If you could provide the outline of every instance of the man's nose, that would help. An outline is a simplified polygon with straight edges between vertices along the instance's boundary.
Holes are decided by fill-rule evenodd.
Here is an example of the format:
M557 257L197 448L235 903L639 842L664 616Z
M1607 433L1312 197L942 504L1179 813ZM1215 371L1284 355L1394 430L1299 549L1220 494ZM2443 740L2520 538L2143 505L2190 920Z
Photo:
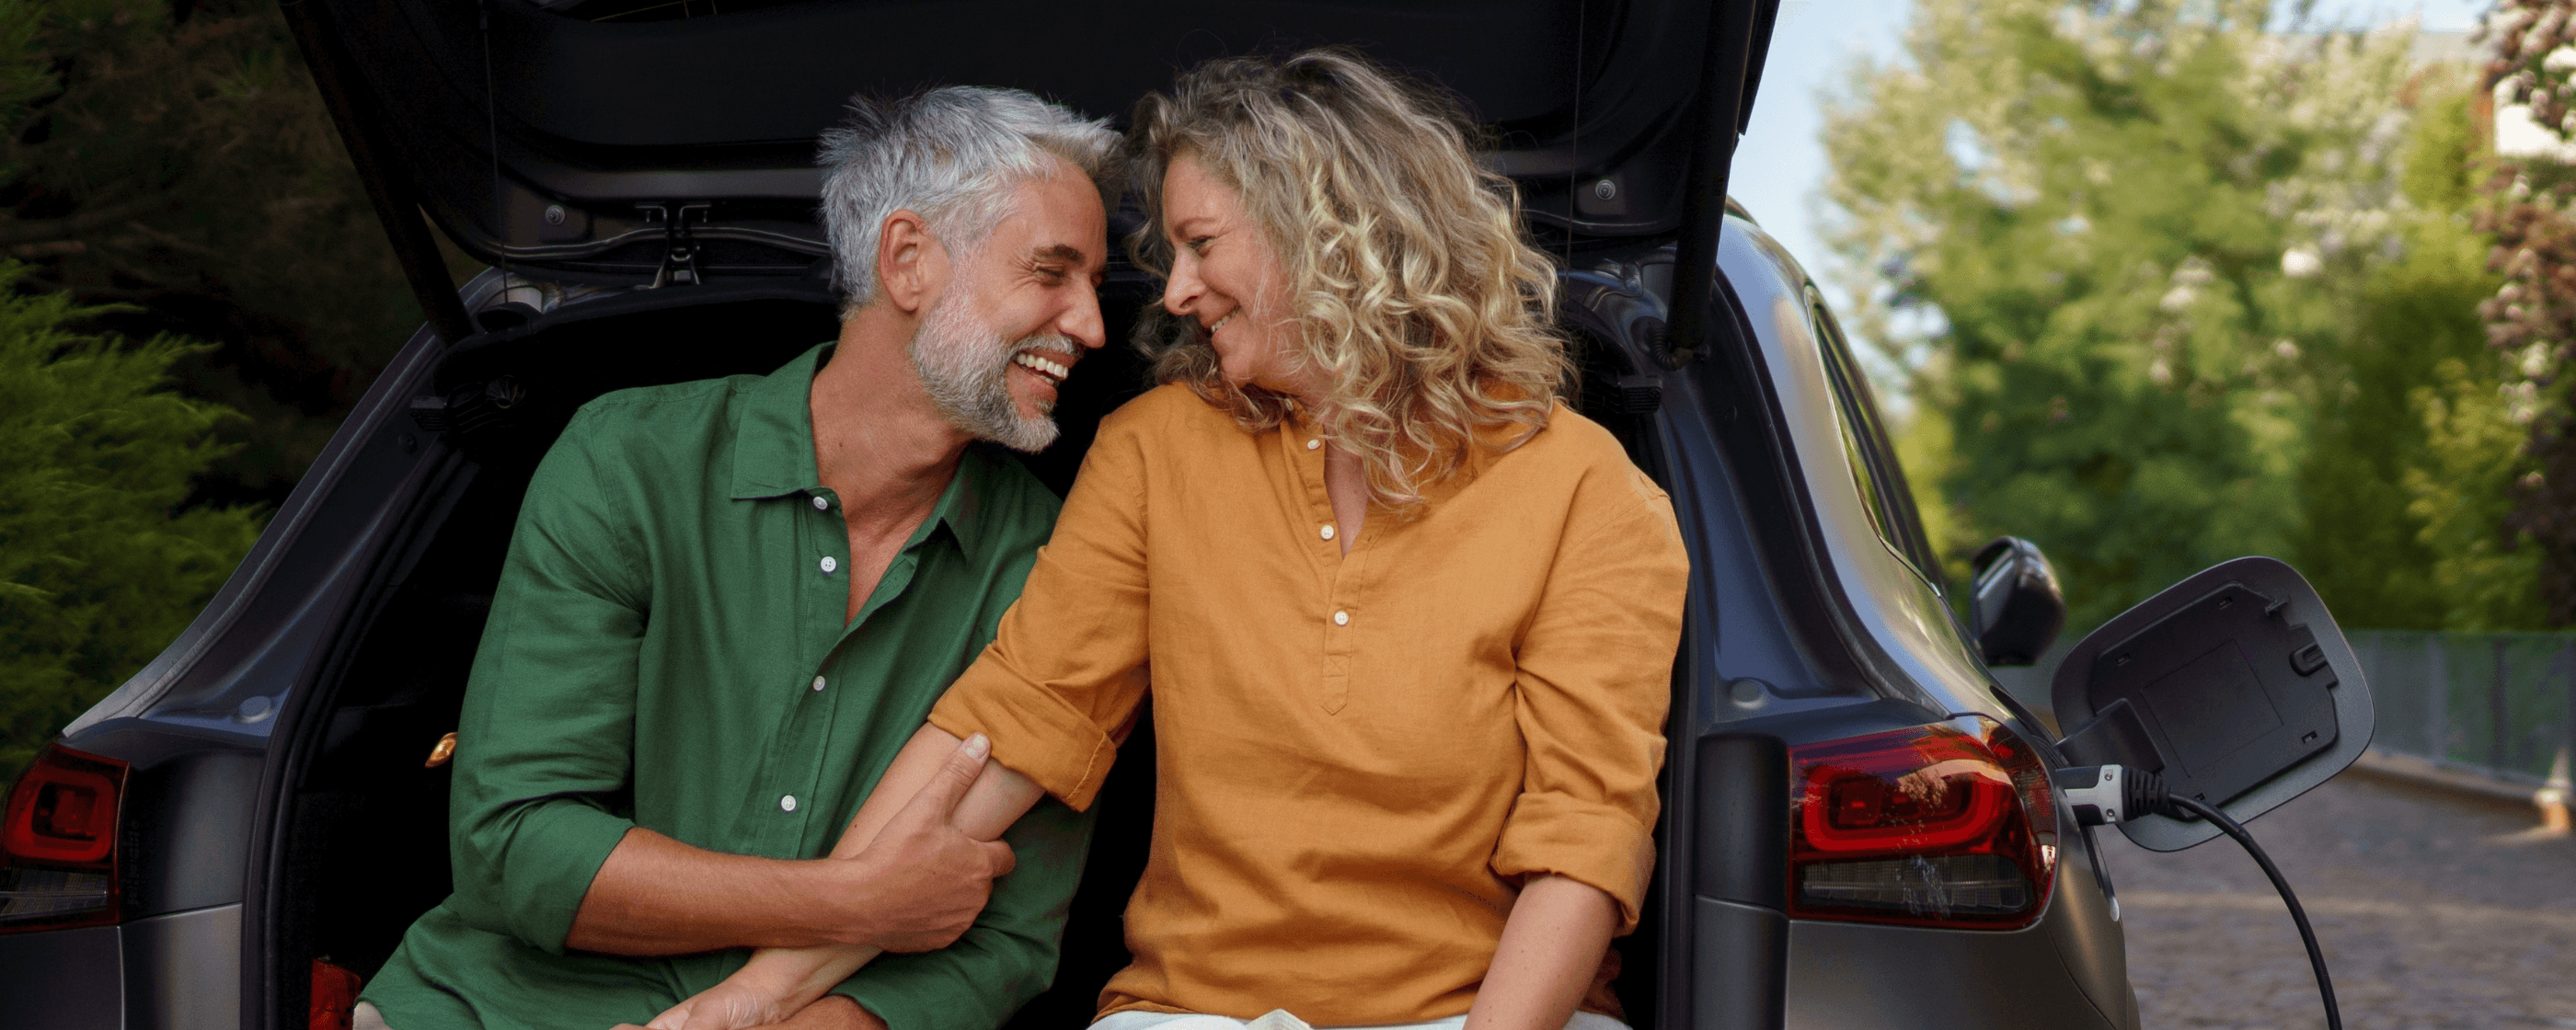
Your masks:
M1077 341L1087 349L1098 349L1105 344L1104 321L1095 288L1087 285L1076 292L1076 298L1060 318L1058 325L1059 331Z

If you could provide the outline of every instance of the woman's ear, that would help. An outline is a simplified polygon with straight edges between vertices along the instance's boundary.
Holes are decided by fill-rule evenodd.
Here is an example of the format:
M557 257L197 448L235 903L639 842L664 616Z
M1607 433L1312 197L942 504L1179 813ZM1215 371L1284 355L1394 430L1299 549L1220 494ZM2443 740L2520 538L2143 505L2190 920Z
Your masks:
M938 295L949 277L950 267L945 247L928 232L925 220L918 213L901 208L888 215L881 228L876 267L883 298L908 316L919 316Z

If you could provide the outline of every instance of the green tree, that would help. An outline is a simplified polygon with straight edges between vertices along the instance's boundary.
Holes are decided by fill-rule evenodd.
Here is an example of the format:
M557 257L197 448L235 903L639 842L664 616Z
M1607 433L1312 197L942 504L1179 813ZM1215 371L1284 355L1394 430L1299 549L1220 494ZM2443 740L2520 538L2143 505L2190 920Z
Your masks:
M1837 251L1864 275L1859 327L1914 370L1907 388L1926 418L1943 421L1947 448L1915 445L1954 522L1953 547L2004 531L2035 539L2061 565L2073 626L2089 626L2202 566L2244 553L2291 554L2303 523L2300 485L2321 352L2332 353L2346 318L2344 289L2398 242L2389 209L2399 187L2392 151L2407 138L2398 95L2407 73L2403 34L2280 37L2262 31L2269 5L2249 0L2084 5L2048 0L1922 0L1906 38L1904 62L1858 67L1847 96L1828 110L1829 196L1846 216L1834 232Z
M2344 306L2351 316L2336 347L2322 354L2325 388L2317 396L2312 453L2301 475L2303 522L2293 555L2346 625L2386 628L2483 630L2540 628L2545 622L2537 587L2538 552L2507 531L2517 478L2528 471L2521 444L2529 416L2513 403L2511 360L2490 347L2477 308L2501 283L2486 267L2490 242L2470 226L2488 166L2466 69L2445 67L2423 73L2404 168L2403 255L2370 268Z
M16 262L0 262L0 685L0 782L11 781L43 743L164 648L223 582L255 538L261 521L252 509L201 507L179 510L192 479L225 452L209 431L229 412L164 390L171 365L198 348L168 336L135 343L68 329L97 314L58 294L23 294L16 289L27 271Z

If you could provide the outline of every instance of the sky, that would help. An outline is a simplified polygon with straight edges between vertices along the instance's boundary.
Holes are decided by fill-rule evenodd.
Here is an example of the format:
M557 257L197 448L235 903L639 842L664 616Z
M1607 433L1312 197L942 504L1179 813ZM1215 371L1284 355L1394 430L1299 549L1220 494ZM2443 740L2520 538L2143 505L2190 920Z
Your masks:
M1731 165L1729 192L1820 281L1830 282L1828 257L1817 224L1822 215L1821 188L1827 174L1821 139L1821 91L1842 86L1855 60L1864 55L1883 62L1899 57L1900 38L1911 9L1910 0L1783 0L1751 120ZM2431 0L2405 4L2318 0L2311 24L2351 28L2376 26L2413 13L2426 31L2468 31L2488 6L2488 0ZM1835 297L1836 306L1846 306L1847 298Z

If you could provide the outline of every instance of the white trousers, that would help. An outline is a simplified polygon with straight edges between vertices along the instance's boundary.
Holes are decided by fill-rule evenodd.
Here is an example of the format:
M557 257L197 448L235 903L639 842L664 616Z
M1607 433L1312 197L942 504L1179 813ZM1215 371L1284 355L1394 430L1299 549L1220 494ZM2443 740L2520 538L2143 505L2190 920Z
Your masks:
M390 1030L380 1013L371 1003L361 1001L356 1004L352 1012L352 1022L353 1030Z
M1090 1030L1314 1030L1310 1025L1283 1010L1276 1010L1250 1021L1215 1015L1162 1013L1139 1010L1130 1010L1112 1014L1092 1024ZM1601 1014L1577 1010L1565 1025L1565 1030L1630 1030L1623 1022ZM1388 1026L1337 1028L1332 1030L1462 1030L1467 1018L1462 1014L1437 1020Z

